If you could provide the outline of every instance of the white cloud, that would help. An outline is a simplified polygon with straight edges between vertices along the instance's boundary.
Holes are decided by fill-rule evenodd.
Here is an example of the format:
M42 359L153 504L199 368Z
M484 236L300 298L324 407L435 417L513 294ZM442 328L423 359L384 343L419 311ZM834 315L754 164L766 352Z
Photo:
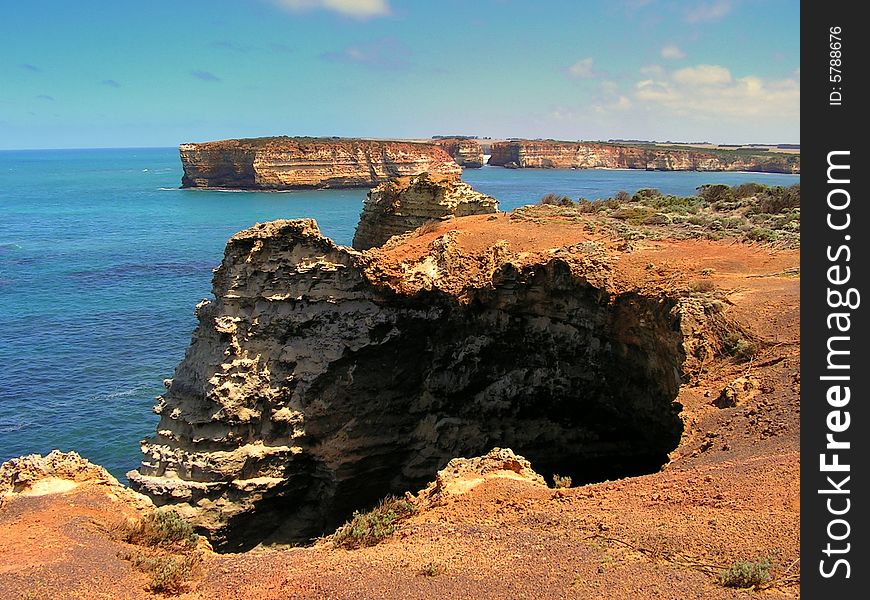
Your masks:
M724 85L730 83L732 79L731 73L727 68L716 65L709 65L704 64L693 67L687 67L673 72L672 77L675 82L689 86L695 85L700 86L705 86Z
M663 76L645 79L636 83L634 93L635 101L677 116L704 118L736 119L753 118L797 119L799 115L800 87L797 79L767 80L754 76L734 78L727 68L716 65L699 65L664 74Z
M391 11L388 0L273 0L277 5L295 11L301 11L319 9L335 12L346 16L363 19L373 17L389 15Z
M732 10L732 5L730 0L714 0L716 1L696 5L689 9L685 14L685 20L690 23L696 23L716 21L726 16Z
M577 78L590 78L594 76L593 67L593 58L589 57L577 61L569 67L568 66L567 72L570 77Z
M685 58L686 54L675 44L670 44L665 46L661 50L661 54L662 58L669 60L676 60Z

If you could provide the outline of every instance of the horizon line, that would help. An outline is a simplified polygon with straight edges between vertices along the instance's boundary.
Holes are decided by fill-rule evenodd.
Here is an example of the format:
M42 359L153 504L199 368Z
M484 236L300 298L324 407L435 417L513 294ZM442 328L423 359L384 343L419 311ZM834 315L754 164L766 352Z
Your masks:
M800 142L763 143L759 142L729 143L718 142L641 140L632 138L612 138L608 140L567 140L555 138L500 137L484 136L467 136L461 135L447 136L437 135L428 137L386 137L354 136L309 136L267 135L262 136L211 139L200 142L180 142L174 145L118 146L79 146L57 147L11 148L0 148L0 152L56 151L73 150L126 150L169 149L178 148L184 144L231 140L271 138L278 137L320 138L397 141L435 141L448 138L465 138L475 141L551 141L577 143L589 142L594 143L643 143L673 145L696 145L707 144L717 146L732 146L736 147L753 146L777 147L782 146L796 146L800 148Z

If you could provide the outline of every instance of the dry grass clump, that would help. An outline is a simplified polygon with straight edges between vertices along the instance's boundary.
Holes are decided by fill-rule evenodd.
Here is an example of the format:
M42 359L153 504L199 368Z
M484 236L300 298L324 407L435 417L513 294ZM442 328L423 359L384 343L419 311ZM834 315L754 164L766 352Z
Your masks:
M127 524L122 527L122 537L126 542L143 546L169 548L174 547L181 549L191 549L195 547L199 536L194 533L192 526L174 511L154 511L133 524Z
M721 572L717 581L724 587L739 588L750 588L760 586L770 581L771 577L770 573L771 561L767 558L756 561L737 560L728 569Z
M195 570L201 562L200 555L192 553L182 555L160 554L152 555L141 551L124 556L136 569L150 575L149 589L157 594L176 595L187 591L187 582L193 578Z
M332 536L332 543L335 548L341 547L351 549L375 545L395 533L400 522L416 512L415 505L406 500L391 496L384 499L369 512L363 513L356 511L348 522L337 530Z
M194 577L195 570L202 559L196 548L200 537L194 533L192 526L174 511L154 511L134 522L126 522L115 527L113 531L125 542L139 546L138 550L122 552L121 557L131 562L134 568L148 575L150 579L148 587L154 593L169 595L175 595L187 591L187 582Z

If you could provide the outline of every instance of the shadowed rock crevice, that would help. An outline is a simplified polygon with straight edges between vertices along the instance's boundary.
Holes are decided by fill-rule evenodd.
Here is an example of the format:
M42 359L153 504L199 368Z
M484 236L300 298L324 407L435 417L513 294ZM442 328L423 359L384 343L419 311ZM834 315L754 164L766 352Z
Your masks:
M488 285L467 288L460 294L430 286L406 293L372 273L373 256L341 247L322 237L312 220L260 224L233 237L214 279L215 301L198 307L199 323L193 341L157 409L161 416L157 435L143 445L143 466L129 474L132 485L159 503L175 503L223 550L244 550L264 541L303 542L334 528L354 511L386 495L422 488L453 457L482 455L494 447L510 448L529 459L536 472L571 476L576 484L658 471L683 433L676 401L685 354L677 301L630 292L615 293L591 281L560 257L518 267L508 259L492 267Z

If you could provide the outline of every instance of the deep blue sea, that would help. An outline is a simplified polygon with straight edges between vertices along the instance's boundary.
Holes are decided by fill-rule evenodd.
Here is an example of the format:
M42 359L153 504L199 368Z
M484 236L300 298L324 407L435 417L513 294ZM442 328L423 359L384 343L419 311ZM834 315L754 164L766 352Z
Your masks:
M106 467L118 477L139 464L139 440L153 433L157 420L150 407L182 357L195 323L193 308L200 299L210 296L211 271L219 264L227 238L261 220L314 216L323 232L342 244L350 244L366 190L269 193L178 190L182 172L176 148L0 152L0 461L26 453L45 453L54 448L73 450ZM504 210L535 202L547 191L592 199L651 186L668 193L689 195L702 183L737 183L751 181L787 186L799 181L799 176L768 174L665 172L606 170L511 170L489 167L464 172L463 178L479 190L496 197Z

